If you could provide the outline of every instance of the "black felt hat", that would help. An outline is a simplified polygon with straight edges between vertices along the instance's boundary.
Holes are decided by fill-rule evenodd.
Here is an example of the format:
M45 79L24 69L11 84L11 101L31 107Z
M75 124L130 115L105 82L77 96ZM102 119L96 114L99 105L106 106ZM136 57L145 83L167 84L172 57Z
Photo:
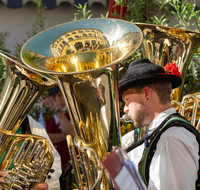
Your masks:
M182 80L180 76L170 74L166 74L164 69L160 66L153 63L148 60L150 59L142 58L144 59L139 59L134 61L130 63L128 68L126 72L122 77L119 84L119 97L121 102L122 100L122 94L127 90L131 88L137 86L141 86L156 83L160 81L168 81L172 83L172 87L173 89L176 88L182 84Z
M50 94L56 93L61 91L60 90L58 86L57 86L55 87L54 87L50 89L47 90L49 93Z

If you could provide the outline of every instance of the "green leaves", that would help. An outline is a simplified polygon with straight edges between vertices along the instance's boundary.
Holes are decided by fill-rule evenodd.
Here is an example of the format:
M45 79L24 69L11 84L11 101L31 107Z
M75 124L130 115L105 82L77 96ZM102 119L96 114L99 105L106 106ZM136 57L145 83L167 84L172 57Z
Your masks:
M6 67L4 62L3 61L1 55L0 57L0 90L1 92L4 82L5 77L6 79Z
M179 24L175 25L175 27L179 27L179 25L182 29L186 29L188 28L190 24L190 20L193 18L195 18L200 24L199 15L199 11L195 11L196 6L196 2L195 0L193 4L190 3L186 0L185 0L182 2L179 0L171 0L170 3L170 4L174 9L175 10L170 12L175 15L175 20L179 21Z
M27 33L29 38L30 38L43 30L44 30L44 18L45 20L44 14L44 10L48 9L47 8L42 2L42 0L33 0L34 5L35 3L36 9L36 13L34 18L35 22L33 25L32 31L28 32Z
M169 21L170 22L166 17L167 16L163 15L159 18L155 15L152 17L152 22L157 25L168 26Z
M109 12L107 12L105 16L102 14L101 13L101 18L108 18L108 16Z
M9 52L9 50L7 50L5 46L5 42L6 38L10 36L10 33L6 31L4 32L0 32L0 50L4 51Z
M92 10L87 11L86 8L87 10L87 2L86 2L83 7L80 3L77 5L73 5L79 10L76 12L79 12L74 14L75 18L71 20L73 20L73 21L77 20L77 17L75 16L80 15L78 16L82 15L83 17L79 19L81 20L86 19L90 19L92 15L93 14L88 15L91 11Z
M125 19L129 19L127 20L129 21L133 20L135 22L139 22L146 23L144 22L152 23L152 18L154 15L158 15L158 13L168 13L169 11L169 0L129 0L126 6L128 11L131 13L127 15L126 15ZM117 2L117 0L114 1Z
M41 2L44 0L33 0L33 4L35 5L35 9L36 13L34 17L35 22L32 27L32 30L28 31L26 31L28 39L32 37L43 30L44 30L44 19L45 19L44 15L44 11L45 11L47 7ZM16 43L15 50L15 57L16 55L19 59L20 57L20 52L23 45L23 44ZM25 43L28 40L24 40Z
M115 5L113 6L125 6L126 8L127 5L126 0L115 0Z

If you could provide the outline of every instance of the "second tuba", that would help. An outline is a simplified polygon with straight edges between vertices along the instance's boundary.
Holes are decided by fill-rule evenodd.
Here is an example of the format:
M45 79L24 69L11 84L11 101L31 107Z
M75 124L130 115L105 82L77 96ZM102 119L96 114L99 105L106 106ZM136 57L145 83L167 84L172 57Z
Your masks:
M21 60L5 52L0 51L0 58L1 66L4 66L5 70L5 76L0 96L0 158L1 162L0 166L0 170L4 171L7 175L4 179L4 183L1 183L1 189L10 190L29 190L46 179L53 163L54 157L53 151L48 140L43 137L29 134L20 134L20 126L35 102L40 96L42 93L56 84L55 80L50 76L46 74L42 74L34 71L24 65Z
M181 74L183 82L181 86L173 90L171 97L171 99L177 101L181 101L183 94L183 87L186 74L192 57L194 53L200 44L200 33L195 31L176 28L170 27L151 24L139 23L135 23L142 31L144 36L142 45L143 49L143 57L148 59L152 62L163 67L168 63L175 63L179 69L179 71Z

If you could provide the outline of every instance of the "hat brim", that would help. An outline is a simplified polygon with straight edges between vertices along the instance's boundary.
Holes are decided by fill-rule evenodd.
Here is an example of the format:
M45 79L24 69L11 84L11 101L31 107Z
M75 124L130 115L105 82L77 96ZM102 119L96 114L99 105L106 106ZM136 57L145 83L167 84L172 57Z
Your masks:
M50 89L46 90L49 92L49 95L52 94L59 92L60 92L60 88L56 86L57 87L54 87Z
M162 72L159 76L159 74L151 75L147 75L143 77L137 78L131 78L120 83L118 87L119 95L119 101L122 102L122 94L127 90L133 87L146 85L155 83L163 81L167 81L172 83L172 89L179 87L182 83L182 81L181 77L174 75L166 74L162 74Z

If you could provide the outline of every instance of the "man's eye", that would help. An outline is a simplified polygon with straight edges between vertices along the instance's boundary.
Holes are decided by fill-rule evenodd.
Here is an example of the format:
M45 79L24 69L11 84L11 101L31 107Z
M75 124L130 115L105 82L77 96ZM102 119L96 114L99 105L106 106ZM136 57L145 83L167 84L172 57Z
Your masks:
M130 99L127 98L126 97L124 101L126 102Z

